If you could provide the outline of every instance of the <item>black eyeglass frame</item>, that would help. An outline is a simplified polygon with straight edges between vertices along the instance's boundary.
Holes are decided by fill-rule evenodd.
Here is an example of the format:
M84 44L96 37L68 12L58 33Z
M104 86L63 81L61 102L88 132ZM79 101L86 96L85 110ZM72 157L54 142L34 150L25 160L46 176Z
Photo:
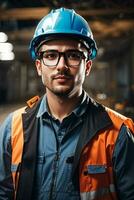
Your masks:
M78 50L70 49L72 50L67 50L63 52L60 52L56 50L50 50L42 51L38 52L38 59L42 60L44 65L51 68L52 67L56 67L58 64L61 57L62 56L64 57L65 63L67 66L68 67L78 67L81 63L82 59L86 59L88 60L87 56L83 54L85 53L83 52ZM57 62L55 65L49 65L44 62L45 60L44 58L43 60L43 55L45 52L49 52L47 53L52 52L52 53L54 52L58 53L58 57ZM70 65L68 61L67 54L67 53L71 53L69 52L78 52L80 57L79 63L76 65Z

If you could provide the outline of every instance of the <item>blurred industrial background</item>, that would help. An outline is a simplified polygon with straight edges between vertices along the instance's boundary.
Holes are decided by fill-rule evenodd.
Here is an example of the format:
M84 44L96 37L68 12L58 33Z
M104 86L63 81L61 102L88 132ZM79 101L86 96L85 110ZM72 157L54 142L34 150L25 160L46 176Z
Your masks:
M0 116L6 112L10 111L16 105L20 105L20 103L37 94L42 95L42 85L36 73L33 61L31 59L28 51L28 47L38 21L52 9L61 7L61 6L74 9L88 21L93 32L98 48L98 54L97 59L94 60L91 75L86 80L84 86L88 93L98 101L101 102L105 105L115 109L121 113L131 117L134 119L134 0L99 0L101 1L93 0L25 0L0 0ZM7 105L10 105L9 110L7 109Z

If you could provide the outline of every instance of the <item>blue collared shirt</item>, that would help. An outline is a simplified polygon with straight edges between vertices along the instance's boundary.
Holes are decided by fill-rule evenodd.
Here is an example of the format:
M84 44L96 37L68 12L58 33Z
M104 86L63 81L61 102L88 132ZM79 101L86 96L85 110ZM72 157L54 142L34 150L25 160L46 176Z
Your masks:
M79 193L73 185L71 174L72 174L72 162L80 132L82 128L82 123L83 119L82 117L85 112L87 108L88 102L88 98L85 92L80 105L74 109L70 115L63 119L63 121L61 122L53 117L49 112L47 102L47 98L45 95L43 98L39 110L37 114L37 118L39 118L40 124L39 140L38 151L37 165L36 182L34 190L35 192L34 199L39 200L57 199L60 200L76 200L80 199Z

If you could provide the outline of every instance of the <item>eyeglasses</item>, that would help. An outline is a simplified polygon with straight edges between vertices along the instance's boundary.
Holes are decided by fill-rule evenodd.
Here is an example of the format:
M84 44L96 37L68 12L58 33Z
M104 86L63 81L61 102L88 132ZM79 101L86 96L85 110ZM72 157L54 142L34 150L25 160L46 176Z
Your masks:
M86 57L83 52L82 52L78 50L68 50L64 52L60 52L56 50L49 50L45 51L39 52L39 59L42 59L44 64L45 65L49 67L52 67L57 66L62 55L64 58L65 62L68 67L78 67L80 64L83 58L84 60Z

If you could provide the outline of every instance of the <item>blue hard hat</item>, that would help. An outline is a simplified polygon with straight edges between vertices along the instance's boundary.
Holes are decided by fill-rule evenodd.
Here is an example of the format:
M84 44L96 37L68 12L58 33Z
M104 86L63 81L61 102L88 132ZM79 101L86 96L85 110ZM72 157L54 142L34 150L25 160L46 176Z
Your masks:
M43 17L37 26L33 37L30 43L29 50L30 48L30 53L33 59L37 58L37 48L44 40L44 42L50 40L59 38L63 37L72 38L83 42L89 51L90 52L89 59L94 59L96 56L97 52L97 48L94 38L93 40L93 35L91 30L86 20L74 11L75 10L70 9L60 8L61 9L52 10L47 16Z

